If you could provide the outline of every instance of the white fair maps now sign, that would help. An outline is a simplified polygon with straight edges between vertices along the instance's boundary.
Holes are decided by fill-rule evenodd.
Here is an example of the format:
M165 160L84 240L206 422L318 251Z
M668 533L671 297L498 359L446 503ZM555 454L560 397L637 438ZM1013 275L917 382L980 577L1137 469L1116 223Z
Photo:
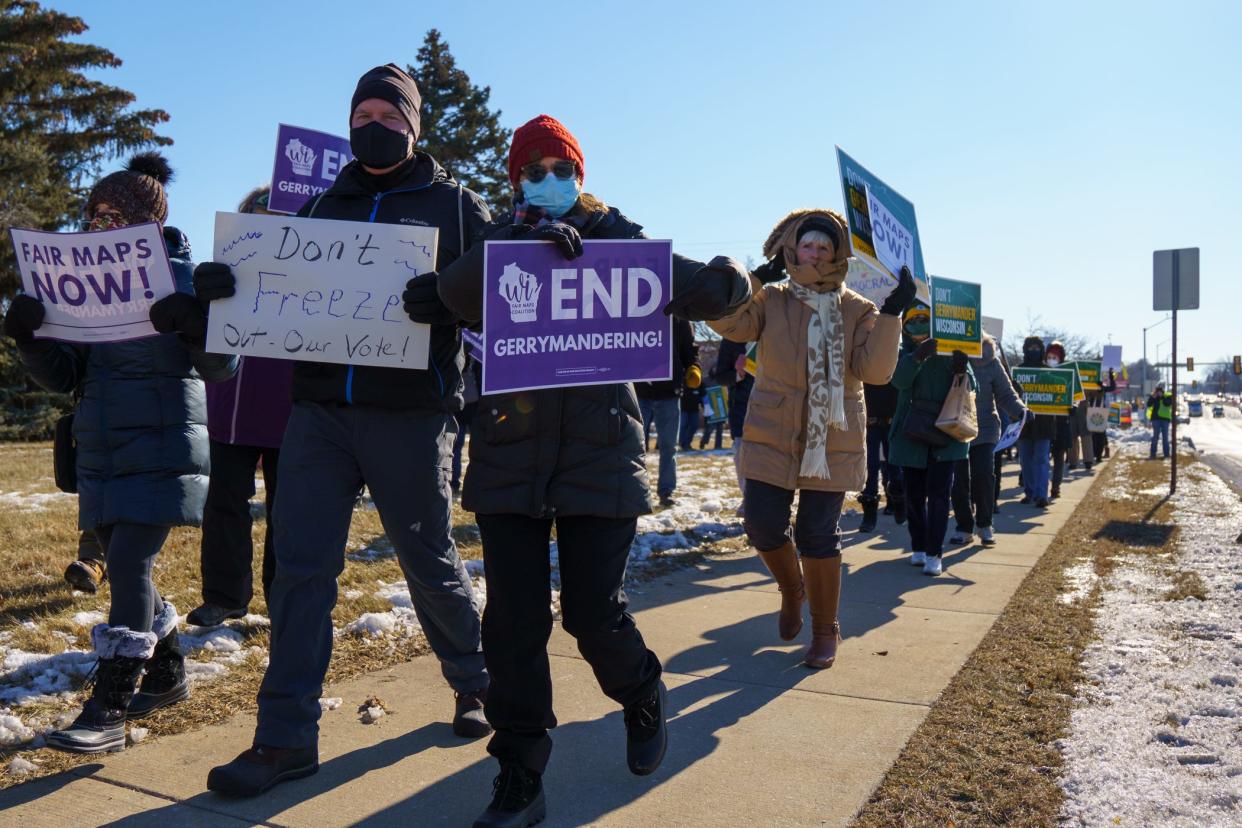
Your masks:
M157 300L175 292L176 287L160 226L152 222L108 231L60 233L14 228L10 229L24 292L42 302L46 316L34 336L78 343L115 342L152 336L157 333L149 320L149 307Z
M207 351L297 360L414 369L427 369L431 327L411 322L403 309L401 295L409 278L435 270L437 228L265 215L217 213L213 261L229 264L236 279L236 295L210 303Z

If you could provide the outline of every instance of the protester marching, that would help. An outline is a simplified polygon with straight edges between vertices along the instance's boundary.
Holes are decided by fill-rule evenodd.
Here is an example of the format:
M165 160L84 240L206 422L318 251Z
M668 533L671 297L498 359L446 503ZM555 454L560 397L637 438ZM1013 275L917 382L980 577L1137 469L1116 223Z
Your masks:
M896 614L905 598L876 591L850 555L874 555L907 589L934 589L935 612L959 612L952 590L992 576L970 558L1021 545L997 514L1042 521L1059 498L1076 501L1075 482L1108 469L1120 439L1135 443L1126 391L1152 428L1142 447L1169 460L1179 403L1176 381L1127 389L1119 356L1034 325L1008 339L984 329L984 285L929 273L912 203L838 146L835 161L845 209L799 208L780 218L762 243L759 265L722 255L688 256L691 246L649 231L588 184L587 162L606 157L573 113L523 114L502 149L470 159L434 154L445 113L412 72L390 62L362 72L330 133L278 122L272 177L234 203L190 205L214 216L215 235L191 257L190 238L168 223L173 171L163 153L143 150L83 190L80 223L9 231L20 285L6 304L3 327L30 382L68 396L72 412L56 423L46 474L76 503L78 550L62 549L64 603L106 592L108 612L89 626L91 675L43 682L82 707L38 736L40 746L92 756L137 745L143 718L209 694L178 630L220 631L239 652L238 623L270 624L252 711L237 710L248 734L194 784L218 796L260 803L274 788L319 774L330 745L321 729L344 628L338 617L361 511L374 512L402 579L379 586L405 600L408 621L438 666L439 695L404 699L430 709L448 741L428 742L446 753L463 746L488 754L490 789L470 790L475 827L532 826L557 813L560 767L552 762L554 731L563 720L557 625L591 672L590 692L617 739L593 746L601 786L686 771L696 709L678 676L699 672L724 686L742 670L771 671L771 682L838 681L828 692L863 700L889 650L864 652L842 608L852 589L879 614ZM641 537L657 522L690 561L686 513L709 535L736 540L758 579L743 584L706 554L692 561L730 591L754 591L755 646L744 668L710 652L720 641L752 634L725 624L702 641L705 661L686 667L658 646L665 629L635 616L627 590L652 544ZM161 555L175 527L195 527L194 604L184 617L159 587ZM495 187L485 192L459 171L487 163ZM384 714L381 701L368 699L362 722ZM262 140L235 125L229 140ZM734 726L754 712L738 700ZM339 769L318 776L348 786ZM458 546L477 541L476 561Z

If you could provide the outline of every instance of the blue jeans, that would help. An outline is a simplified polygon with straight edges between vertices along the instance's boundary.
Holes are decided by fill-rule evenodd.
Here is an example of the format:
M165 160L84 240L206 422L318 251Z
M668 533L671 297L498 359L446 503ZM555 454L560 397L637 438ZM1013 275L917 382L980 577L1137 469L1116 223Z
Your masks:
M657 446L660 454L657 493L662 499L671 496L676 487L676 463L675 458L680 420L680 400L674 397L667 399L639 399L640 409L643 419L645 432L654 424L657 436Z
M682 410L680 414L680 421L679 444L682 450L690 450L693 445L693 441L694 437L697 432L700 416L698 411L686 411Z
M1047 439L1034 440L1019 439L1016 444L1018 449L1024 493L1034 499L1047 498L1050 475L1050 455L1051 441Z
M1150 458L1155 458L1158 438L1162 440L1163 457L1167 459L1170 455L1170 431L1171 421L1164 419L1154 418L1151 420L1152 432L1152 436L1150 444Z

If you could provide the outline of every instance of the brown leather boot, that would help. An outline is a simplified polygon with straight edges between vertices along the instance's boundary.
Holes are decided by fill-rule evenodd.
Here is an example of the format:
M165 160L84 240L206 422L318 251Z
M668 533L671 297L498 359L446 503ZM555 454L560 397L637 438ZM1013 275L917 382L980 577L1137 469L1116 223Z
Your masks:
M803 585L803 577L798 554L792 542L788 542L775 550L758 551L759 555L776 581L782 598L778 627L780 638L786 641L795 639L803 627L802 612L802 604L806 595Z
M841 556L825 558L804 557L802 563L812 622L812 642L805 655L804 662L807 667L818 669L830 668L834 664L840 639L840 627L837 616L841 587Z

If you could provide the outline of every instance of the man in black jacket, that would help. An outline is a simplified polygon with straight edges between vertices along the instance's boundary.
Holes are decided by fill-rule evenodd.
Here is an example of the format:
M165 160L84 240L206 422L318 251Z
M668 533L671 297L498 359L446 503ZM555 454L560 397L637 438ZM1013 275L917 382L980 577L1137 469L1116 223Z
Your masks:
M479 737L491 732L482 712L488 684L480 643L480 624L475 593L450 535L450 463L456 428L453 415L463 407L461 338L452 316L446 313L431 328L429 364L424 371L299 361L293 377L294 405L281 453L282 484L275 519L276 572L269 604L272 626L270 660L259 694L258 722L253 747L209 774L208 788L233 795L256 795L280 782L316 772L319 698L333 643L332 611L353 508L364 484L368 487L405 574L417 616L457 700L453 729L461 736ZM412 78L393 64L373 69L360 79L351 104L351 147L356 159L344 168L331 188L305 205L298 216L364 222L398 223L439 228L437 269L457 258L491 217L481 198L457 184L431 157L414 149L419 129L420 94ZM413 278L405 295L407 313L436 297L435 273ZM227 287L233 283L226 265L199 266L225 270L217 276Z
M660 504L665 507L675 505L672 496L676 486L676 454L680 421L680 398L687 371L698 366L698 352L690 322L684 319L674 318L672 322L673 338L673 352L672 379L667 381L634 383L644 423L644 434L648 433L654 422L657 436L657 445L660 457L657 490Z

